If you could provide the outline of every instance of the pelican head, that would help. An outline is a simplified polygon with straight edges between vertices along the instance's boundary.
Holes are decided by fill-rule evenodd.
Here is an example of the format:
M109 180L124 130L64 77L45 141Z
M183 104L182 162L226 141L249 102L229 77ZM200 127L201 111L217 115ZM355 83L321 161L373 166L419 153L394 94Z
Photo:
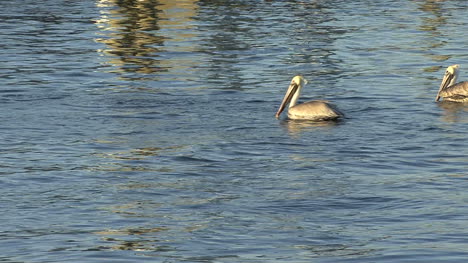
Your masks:
M289 103L289 107L293 107L296 104L303 86L307 85L307 80L303 77L299 75L296 75L291 81L287 91L279 108L276 114L276 118L279 118L280 115L288 103Z
M440 92L444 89L456 83L457 77L458 79L459 65L457 64L453 65L452 65L447 68L441 84L435 100L436 101L438 101L440 98Z

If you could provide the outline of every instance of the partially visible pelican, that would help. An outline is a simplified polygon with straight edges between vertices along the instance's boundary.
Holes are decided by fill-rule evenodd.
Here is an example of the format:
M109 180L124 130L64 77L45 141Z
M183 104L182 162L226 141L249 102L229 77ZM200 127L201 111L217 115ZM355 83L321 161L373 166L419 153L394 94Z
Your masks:
M459 71L459 65L455 64L448 67L446 71L436 97L435 101L438 101L442 96L446 101L463 102L468 102L468 81L460 82L456 84L455 83L458 77Z
M298 119L318 121L335 120L339 118L344 116L336 107L326 101L318 100L308 101L304 103L296 105L301 92L304 85L307 84L307 80L301 76L295 76L291 81L288 89L278 110L276 114L276 118L278 118L288 103L289 103L288 116L291 119Z

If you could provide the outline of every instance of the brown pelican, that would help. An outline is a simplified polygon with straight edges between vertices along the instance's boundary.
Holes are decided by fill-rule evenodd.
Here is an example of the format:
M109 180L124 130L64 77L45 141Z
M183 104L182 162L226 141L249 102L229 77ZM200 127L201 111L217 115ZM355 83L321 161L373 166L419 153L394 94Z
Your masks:
M446 101L463 102L468 102L468 81L462 82L455 84L458 77L459 69L459 65L455 64L457 65L452 65L447 68L435 100L438 101L442 96Z
M315 100L296 105L302 89L305 84L307 84L307 80L301 76L295 76L291 81L288 89L278 110L276 114L276 118L278 118L288 103L289 103L288 116L291 119L298 119L318 121L333 120L337 119L344 116L340 111L326 101L320 100Z

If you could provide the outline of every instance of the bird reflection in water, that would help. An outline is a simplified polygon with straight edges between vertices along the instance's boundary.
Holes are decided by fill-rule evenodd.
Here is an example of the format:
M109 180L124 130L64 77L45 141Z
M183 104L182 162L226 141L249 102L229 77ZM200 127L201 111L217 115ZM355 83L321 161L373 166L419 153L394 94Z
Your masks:
M468 103L460 103L449 101L442 101L437 104L440 108L444 110L443 114L441 117L443 121L450 123L454 123L459 122L468 123L468 118L464 117L463 111L464 112L468 112Z
M281 126L287 130L290 135L294 137L298 137L304 132L312 131L320 129L321 130L332 128L338 125L342 122L342 120L330 121L321 121L299 120L285 119L280 122Z

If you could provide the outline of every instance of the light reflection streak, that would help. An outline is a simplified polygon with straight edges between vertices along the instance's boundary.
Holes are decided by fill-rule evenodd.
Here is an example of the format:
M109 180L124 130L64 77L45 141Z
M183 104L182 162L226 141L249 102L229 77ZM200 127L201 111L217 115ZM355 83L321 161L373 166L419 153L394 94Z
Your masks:
M178 42L189 41L197 36L195 28L191 22L193 17L197 14L197 0L172 1L168 0L143 0L137 1L125 0L121 1L115 0L98 0L95 5L100 9L101 17L95 22L100 31L95 41L105 44L106 48L98 50L101 55L107 58L107 64L113 68L108 71L119 75L121 79L128 80L139 79L137 80L152 79L154 75L172 70L181 71L194 67L198 62L183 58L183 52L191 52L197 49L196 44L184 45L179 45ZM178 59L168 59L164 52L182 52Z

